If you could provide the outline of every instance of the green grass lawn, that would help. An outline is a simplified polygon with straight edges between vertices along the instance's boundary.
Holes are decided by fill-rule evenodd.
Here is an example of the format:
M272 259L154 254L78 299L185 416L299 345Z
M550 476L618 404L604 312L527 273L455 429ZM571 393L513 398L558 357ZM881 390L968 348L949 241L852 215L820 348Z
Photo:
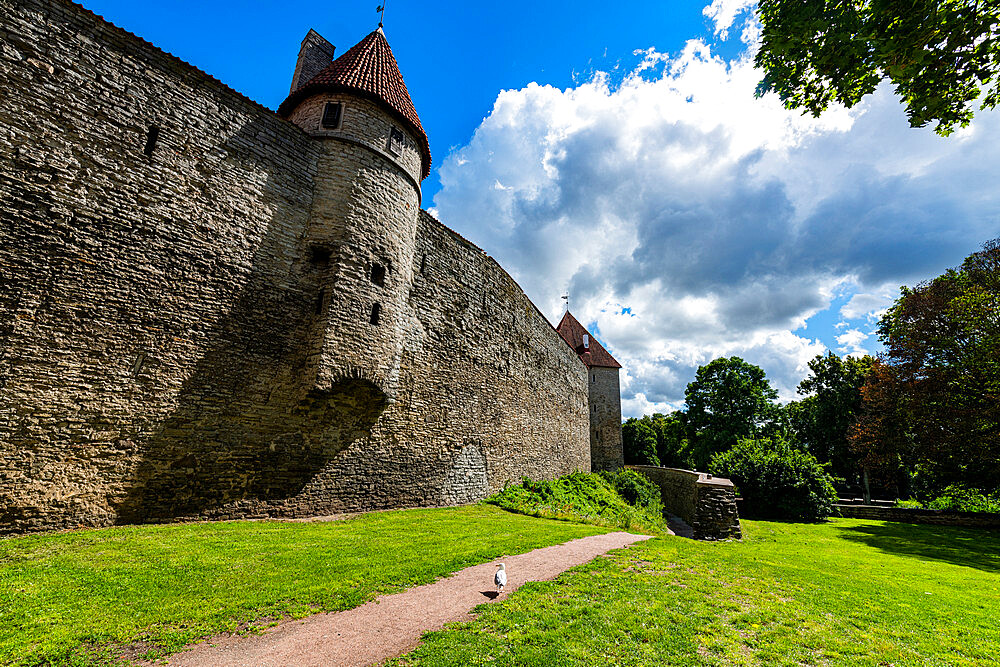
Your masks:
M983 665L1000 663L1000 536L987 531L841 519L822 524L807 524L743 521L744 542L706 543L671 537L659 537L570 571L553 582L528 584L501 604L483 605L477 620L428 635L415 651L394 663L402 665L753 665Z
M147 641L141 648L175 650L198 637L243 627L254 620L352 608L381 594L423 584L467 566L588 535L608 532L604 528L516 515L485 505L455 508L371 513L343 522L232 522L126 527L0 539L0 664L99 664L113 659L124 645Z

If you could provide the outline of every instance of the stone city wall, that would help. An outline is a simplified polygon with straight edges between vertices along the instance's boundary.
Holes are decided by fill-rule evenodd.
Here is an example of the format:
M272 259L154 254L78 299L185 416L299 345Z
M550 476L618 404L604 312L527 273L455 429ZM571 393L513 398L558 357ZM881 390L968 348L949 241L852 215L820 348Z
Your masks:
M695 539L741 539L741 530L735 496L735 489L730 480L688 470L650 466L626 466L644 475L660 487L665 511L681 518L693 529Z
M397 390L390 397L369 382L347 379L319 391L315 378L316 335L323 285L306 234L323 146L296 127L194 68L64 0L0 0L0 396L0 532L199 517L291 516L472 501L522 476L549 477L590 466L586 368L507 274L491 258L422 212L418 220L409 297Z

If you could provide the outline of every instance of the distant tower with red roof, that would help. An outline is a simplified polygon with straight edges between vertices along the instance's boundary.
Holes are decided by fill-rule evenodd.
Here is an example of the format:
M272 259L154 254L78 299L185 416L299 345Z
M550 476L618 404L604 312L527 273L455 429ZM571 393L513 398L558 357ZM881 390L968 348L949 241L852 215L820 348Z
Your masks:
M312 30L303 41L289 96L279 107L277 113L322 142L307 237L316 278L316 310L319 330L315 331L309 371L315 375L315 389L323 391L339 381L366 380L378 387L391 401L397 395L399 370L407 331L415 320L406 301L410 290L422 180L429 174L431 159L429 143L381 26L333 61L334 46Z
M619 469L624 465L621 426L621 409L619 371L622 367L568 310L556 328L560 335L577 353L588 369L590 420L591 465L594 471Z

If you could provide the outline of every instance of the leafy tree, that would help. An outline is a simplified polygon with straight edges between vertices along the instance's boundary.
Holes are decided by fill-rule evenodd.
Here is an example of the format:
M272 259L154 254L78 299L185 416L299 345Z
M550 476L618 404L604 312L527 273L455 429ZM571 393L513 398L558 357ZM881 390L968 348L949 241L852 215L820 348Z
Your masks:
M814 439L816 406L817 400L816 396L807 396L799 400L787 402L781 409L779 415L781 426L780 432L791 442L801 448L810 449L809 443Z
M712 459L708 469L711 474L729 478L734 483L743 499L747 514L762 518L774 518L816 520L829 516L837 499L830 475L812 454L796 448L780 438L742 439L729 451L717 454Z
M905 106L911 126L920 127L935 121L938 134L948 135L958 126L966 126L972 118L974 102L984 93L980 109L995 108L1000 100L1000 16L1000 2L988 0L758 0L759 16L762 26L762 41L755 64L766 73L757 90L759 96L771 91L777 92L787 108L803 109L817 116L834 101L851 108L886 79L892 83Z
M623 451L624 461L626 465L646 465L659 466L660 462L657 456L657 445L656 434L648 418L638 419L633 417L628 419L622 426Z
M807 397L796 404L787 406L791 430L795 433L796 440L822 462L830 462L832 474L854 484L859 483L862 470L856 456L849 448L848 431L856 420L862 404L861 388L865 383L874 359L870 356L842 358L832 352L825 355L818 355L808 363L810 374L798 385L797 392Z
M688 453L687 425L686 414L681 411L675 411L668 415L657 413L651 416L650 421L656 435L657 445L657 455L662 465L668 467L690 467L690 463L687 458Z
M687 385L686 394L688 435L692 442L690 460L697 469L704 469L713 454L726 451L733 447L739 439L761 436L771 431L776 414L775 400L778 394L770 385L763 370L737 357L722 357L698 368L695 380Z
M870 380L863 389L864 411L851 435L852 446L868 463L889 469L900 462L908 468L919 470L926 478L922 483L929 494L953 483L993 492L1000 484L1000 239L985 243L982 251L969 256L961 266L914 288L902 288L901 295L879 324L879 336L887 351L873 367Z

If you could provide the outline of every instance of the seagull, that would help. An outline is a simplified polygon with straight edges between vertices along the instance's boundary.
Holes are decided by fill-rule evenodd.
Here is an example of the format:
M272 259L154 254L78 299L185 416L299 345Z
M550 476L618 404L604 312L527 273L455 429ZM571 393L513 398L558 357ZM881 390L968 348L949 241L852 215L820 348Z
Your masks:
M497 572L496 573L494 579L497 589L498 594L503 592L503 590L507 582L507 576L504 563L499 563Z

